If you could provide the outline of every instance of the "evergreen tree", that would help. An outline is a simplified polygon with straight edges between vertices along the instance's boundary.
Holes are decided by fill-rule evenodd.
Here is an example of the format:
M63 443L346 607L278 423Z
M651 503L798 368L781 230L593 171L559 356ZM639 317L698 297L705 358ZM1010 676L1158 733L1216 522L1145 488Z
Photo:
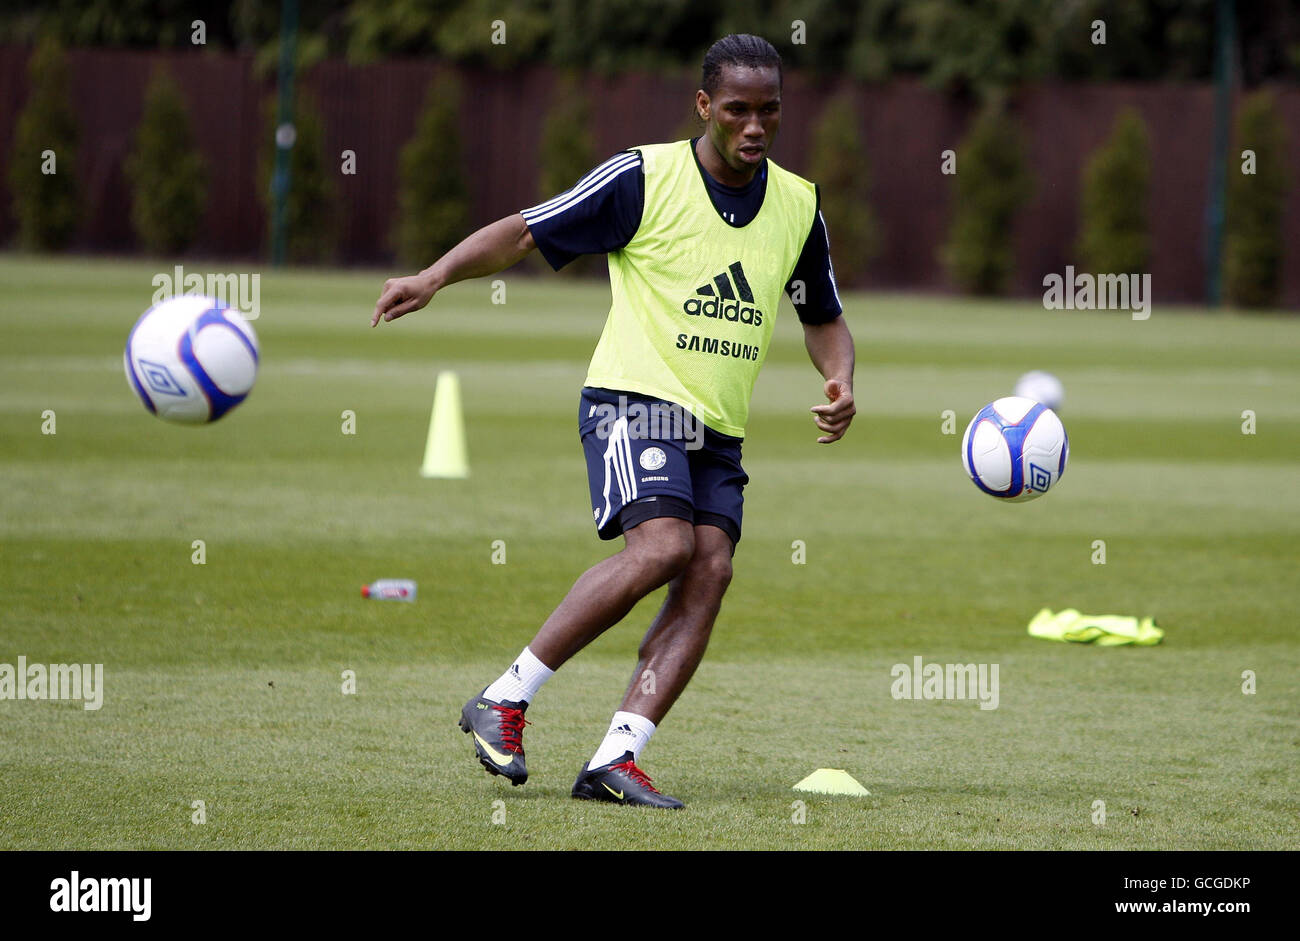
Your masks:
M30 93L17 122L8 175L20 247L29 250L56 250L66 247L76 232L80 209L76 170L77 125L70 101L69 72L65 53L55 41L47 39L39 44L28 62Z
M323 128L318 110L307 95L298 94L294 106L294 140L289 159L289 189L285 209L285 221L287 233L286 257L293 262L317 262L331 260L337 246L337 195L333 176L339 165L328 160L324 151ZM274 98L266 102L267 123L266 138L268 145L262 164L262 191L269 227L274 225L274 195L272 191L275 152L276 108Z
M954 178L954 207L949 239L942 253L950 274L959 286L972 293L989 294L1003 291L1014 268L1014 226L1016 215L1030 194L1032 185L1026 165L1022 140L1016 122L1001 109L989 108L977 118L970 132L957 148L957 171Z
M466 236L470 209L468 189L463 169L459 120L461 88L455 77L440 77L430 84L423 109L412 137L400 152L399 218L396 239L399 258L406 266L425 268Z
M148 87L143 115L125 169L132 188L131 222L137 235L148 251L159 254L173 254L189 246L200 229L207 204L207 174L204 161L194 142L189 114L185 101L166 72L159 69Z
M851 95L845 94L831 101L824 109L814 129L809 177L819 185L823 197L822 211L832 243L833 256L840 260L840 270L845 273L845 283L851 283L875 253L877 246L877 222L870 203L870 170L859 126L859 116Z
M1225 294L1230 301L1243 307L1267 307L1277 303L1284 253L1283 225L1289 157L1285 129L1272 94L1259 91L1245 99L1239 113L1236 129L1237 147L1229 164L1224 253ZM1254 173L1243 172L1247 158L1240 156L1247 150L1254 152Z
M1146 126L1139 114L1131 108L1119 113L1108 141L1091 156L1084 170L1081 205L1081 230L1078 247L1085 269L1097 273L1137 273L1146 269L1149 258L1148 190L1151 164Z

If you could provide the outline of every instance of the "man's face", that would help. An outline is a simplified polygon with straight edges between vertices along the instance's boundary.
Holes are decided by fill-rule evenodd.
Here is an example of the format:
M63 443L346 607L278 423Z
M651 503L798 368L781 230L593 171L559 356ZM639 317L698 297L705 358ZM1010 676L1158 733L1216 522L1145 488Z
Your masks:
M775 67L754 68L729 65L723 67L720 80L712 97L702 90L697 92L697 107L707 122L707 136L726 164L737 173L750 175L768 153L779 128L781 112L780 75Z

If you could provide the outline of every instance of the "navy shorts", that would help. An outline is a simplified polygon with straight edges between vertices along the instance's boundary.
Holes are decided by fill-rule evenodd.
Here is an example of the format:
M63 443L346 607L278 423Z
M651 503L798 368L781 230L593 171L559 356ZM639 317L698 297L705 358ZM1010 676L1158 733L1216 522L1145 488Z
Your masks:
M743 490L749 479L741 465L741 438L721 434L705 426L681 406L637 393L584 387L580 398L579 429L586 459L594 519L601 539L611 540L647 519L666 516L684 519L696 525L713 525L726 532L735 547L741 536Z

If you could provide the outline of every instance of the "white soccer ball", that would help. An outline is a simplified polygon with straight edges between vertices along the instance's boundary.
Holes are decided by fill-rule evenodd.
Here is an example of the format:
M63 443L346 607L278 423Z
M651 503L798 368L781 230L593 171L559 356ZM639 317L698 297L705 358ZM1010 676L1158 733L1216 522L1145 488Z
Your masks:
M149 411L168 421L193 424L214 422L242 402L251 390L257 374L259 350L256 334L241 314L209 296L183 295L154 305L139 318L128 337L124 355L124 366L128 382Z
M1021 502L1037 498L1054 486L1063 474L1068 459L1069 445L1065 430L1058 416L1043 404L1026 397L1013 396L999 399L981 409L967 427L961 444L961 455L964 468L978 488L991 496L1012 502Z
M1054 411L1059 411L1064 401L1064 390L1061 381L1055 376L1047 372L1035 370L1027 373L1020 377L1015 386L1014 395L1028 398L1041 403Z

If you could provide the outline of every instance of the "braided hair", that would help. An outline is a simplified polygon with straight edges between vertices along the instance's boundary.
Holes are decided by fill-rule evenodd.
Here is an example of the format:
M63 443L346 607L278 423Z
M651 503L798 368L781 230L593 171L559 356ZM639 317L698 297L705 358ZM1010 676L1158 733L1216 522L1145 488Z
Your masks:
M731 34L715 42L708 50L703 61L701 88L712 97L721 79L723 66L730 65L757 69L769 67L777 68L779 86L783 77L781 58L777 50L766 39L750 34Z

